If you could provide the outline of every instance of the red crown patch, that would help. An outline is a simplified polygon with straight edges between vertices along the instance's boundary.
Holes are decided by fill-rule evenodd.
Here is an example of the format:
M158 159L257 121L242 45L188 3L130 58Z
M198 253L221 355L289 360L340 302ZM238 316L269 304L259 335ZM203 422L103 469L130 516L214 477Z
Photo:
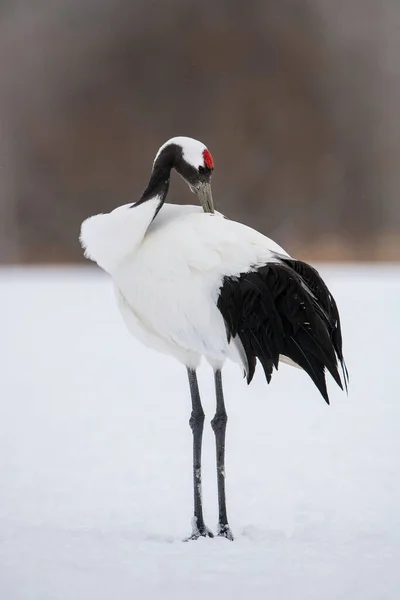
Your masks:
M204 149L203 152L203 156L205 165L210 169L213 169L214 167L214 162L211 154L208 149Z

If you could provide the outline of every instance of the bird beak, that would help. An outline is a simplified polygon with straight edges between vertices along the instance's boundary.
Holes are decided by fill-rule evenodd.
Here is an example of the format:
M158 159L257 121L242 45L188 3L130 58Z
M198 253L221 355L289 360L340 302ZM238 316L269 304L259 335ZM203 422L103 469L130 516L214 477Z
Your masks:
M214 207L211 188L211 184L209 182L205 182L198 187L194 190L204 211L208 213L214 213Z

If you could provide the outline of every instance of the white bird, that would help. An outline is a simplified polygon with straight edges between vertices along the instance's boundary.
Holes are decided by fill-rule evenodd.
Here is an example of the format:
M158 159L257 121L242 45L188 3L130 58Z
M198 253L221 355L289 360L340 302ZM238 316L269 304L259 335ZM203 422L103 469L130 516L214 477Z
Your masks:
M155 158L149 183L139 200L133 204L121 206L109 213L96 215L82 222L80 240L87 256L112 276L119 308L129 331L146 346L175 357L187 367L192 403L190 423L193 433L194 518L191 539L213 535L204 523L201 490L201 453L204 416L195 372L203 356L214 370L216 397L216 413L211 423L216 437L217 472L219 512L218 535L233 539L228 522L225 497L225 436L227 417L223 396L221 370L226 358L239 363L250 383L259 359L269 384L274 367L282 360L305 370L329 404L324 372L327 368L340 387L347 386L348 376L343 357L340 321L335 301L317 271L306 263L292 259L280 246L254 229L228 219L214 210L210 183L214 165L212 155L203 143L187 137L174 137L161 146ZM201 206L165 204L172 168L181 175L198 198ZM342 378L338 370L338 362L342 369Z

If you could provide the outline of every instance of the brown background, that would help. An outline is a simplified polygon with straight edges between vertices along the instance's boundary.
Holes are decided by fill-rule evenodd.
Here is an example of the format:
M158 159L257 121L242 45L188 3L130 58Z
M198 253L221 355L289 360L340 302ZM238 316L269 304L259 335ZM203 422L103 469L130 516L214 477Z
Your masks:
M87 216L136 199L146 184L154 155L162 142L175 135L195 136L208 145L217 164L212 186L219 210L260 229L304 259L393 260L400 259L400 3L396 0L202 0L42 0L0 1L0 259L2 263L82 261L78 237L80 222ZM175 176L168 201L193 202L193 196Z

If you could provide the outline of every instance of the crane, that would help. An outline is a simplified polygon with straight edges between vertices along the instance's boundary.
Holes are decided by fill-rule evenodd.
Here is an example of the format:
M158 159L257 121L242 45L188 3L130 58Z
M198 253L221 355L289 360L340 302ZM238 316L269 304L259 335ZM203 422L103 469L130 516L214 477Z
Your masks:
M250 384L259 360L268 384L280 361L302 368L309 376L329 405L325 376L327 370L339 386L347 389L348 375L343 356L340 317L335 300L317 271L311 266L290 256L276 243L256 230L226 218L214 209L211 185L214 162L208 147L195 139L179 136L168 140L157 152L147 187L136 202L118 207L109 213L91 216L82 223L80 238L86 257L95 262L112 277L118 307L128 330L145 346L174 357L186 367L189 383L192 409L189 423L193 434L193 476L194 510L191 539L214 536L203 520L201 454L205 414L201 402L196 371L203 357L215 372L216 412L211 424L215 434L219 517L217 535L234 540L227 518L225 483L225 439L227 420L221 372L226 359L238 363ZM172 169L176 170L197 197L200 204L182 206L166 203Z

